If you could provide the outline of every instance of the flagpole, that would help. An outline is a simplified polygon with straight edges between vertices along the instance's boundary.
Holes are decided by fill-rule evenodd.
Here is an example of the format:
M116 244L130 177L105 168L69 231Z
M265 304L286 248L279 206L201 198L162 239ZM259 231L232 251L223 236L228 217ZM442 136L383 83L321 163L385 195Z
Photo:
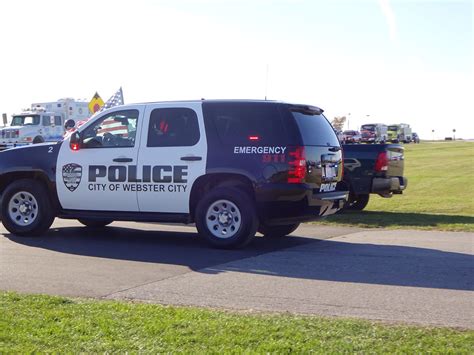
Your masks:
M120 91L122 98L123 104L125 104L125 101L123 95L122 87L120 87Z

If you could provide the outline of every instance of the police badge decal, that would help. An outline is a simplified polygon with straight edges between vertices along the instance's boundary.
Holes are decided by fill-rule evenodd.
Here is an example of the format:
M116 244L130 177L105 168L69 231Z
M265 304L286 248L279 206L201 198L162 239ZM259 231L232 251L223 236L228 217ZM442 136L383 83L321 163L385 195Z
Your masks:
M79 165L74 163L69 163L71 164L64 165L62 169L62 173L63 181L66 187L72 192L76 190L80 183L82 175L82 166Z

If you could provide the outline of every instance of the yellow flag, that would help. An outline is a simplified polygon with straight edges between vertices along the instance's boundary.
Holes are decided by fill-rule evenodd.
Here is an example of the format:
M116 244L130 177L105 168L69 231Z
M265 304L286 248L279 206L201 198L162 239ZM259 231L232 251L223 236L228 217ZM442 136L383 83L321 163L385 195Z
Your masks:
M97 92L95 94L89 103L88 106L90 113L93 114L100 110L100 109L104 104L104 102Z

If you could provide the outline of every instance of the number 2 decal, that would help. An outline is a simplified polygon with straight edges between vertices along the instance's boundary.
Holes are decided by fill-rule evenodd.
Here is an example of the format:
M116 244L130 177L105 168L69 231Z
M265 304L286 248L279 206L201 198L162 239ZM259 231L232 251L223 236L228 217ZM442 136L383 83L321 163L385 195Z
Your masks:
M49 147L48 148L48 153L52 153L53 151L53 147L51 146Z

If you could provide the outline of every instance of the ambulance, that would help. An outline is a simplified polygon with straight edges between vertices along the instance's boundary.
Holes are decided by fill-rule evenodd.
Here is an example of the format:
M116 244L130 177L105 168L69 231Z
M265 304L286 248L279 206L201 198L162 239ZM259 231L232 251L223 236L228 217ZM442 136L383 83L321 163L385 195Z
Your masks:
M64 124L69 121L72 125L91 116L87 101L75 100L71 98L64 98L53 102L32 103L30 108L18 114L13 115L9 126L0 129L0 150L8 149L13 147L46 142L54 142L62 140L65 132Z

